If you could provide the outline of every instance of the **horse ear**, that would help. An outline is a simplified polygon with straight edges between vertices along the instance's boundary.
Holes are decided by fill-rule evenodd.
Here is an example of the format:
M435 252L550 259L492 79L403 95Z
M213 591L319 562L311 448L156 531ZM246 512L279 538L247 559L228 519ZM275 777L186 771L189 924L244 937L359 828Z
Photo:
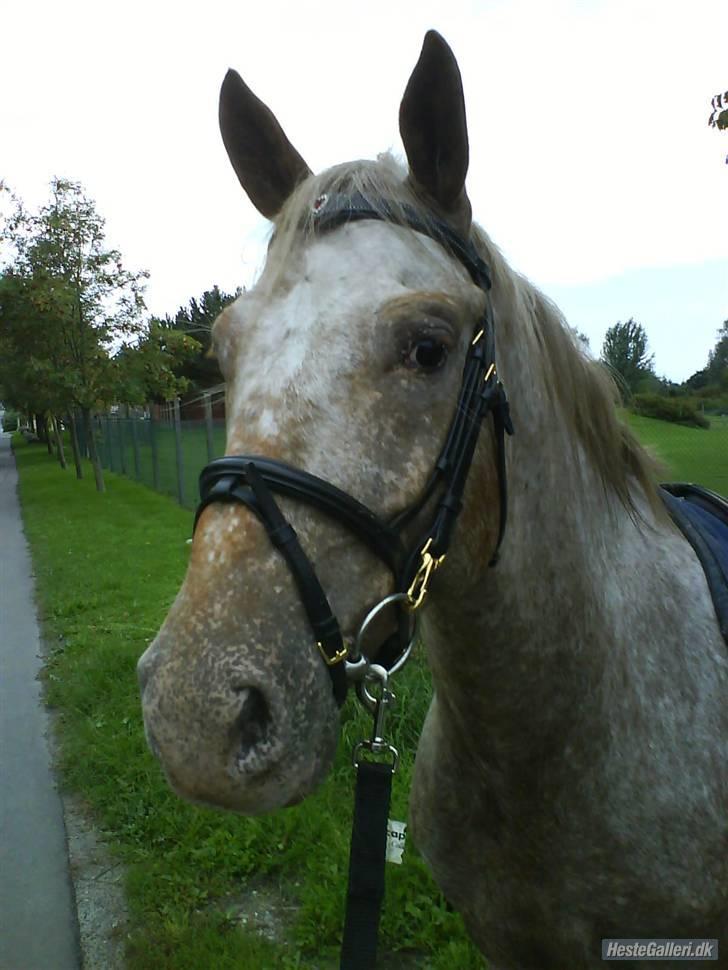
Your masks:
M268 107L254 95L236 71L229 69L221 87L219 105L219 120L223 141L233 167L242 186L257 209L271 220L279 211L298 183L311 173L309 167L289 141L279 123Z
M400 107L399 126L415 187L425 192L447 216L461 222L464 216L469 226L470 208L464 188L469 158L469 151L465 107L461 76L454 54L447 43L436 31L430 30L425 36L421 53L407 85Z

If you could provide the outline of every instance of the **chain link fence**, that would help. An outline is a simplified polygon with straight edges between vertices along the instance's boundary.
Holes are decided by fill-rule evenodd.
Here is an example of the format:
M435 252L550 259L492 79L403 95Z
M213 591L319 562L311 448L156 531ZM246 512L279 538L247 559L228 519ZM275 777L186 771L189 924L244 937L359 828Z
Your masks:
M122 415L119 411L95 417L95 431L98 453L104 468L134 479L158 491L175 497L181 505L193 509L197 505L199 472L211 459L224 456L226 439L224 385L205 392L192 401L156 406ZM706 430L685 427L663 421L645 420L633 416L630 421L639 438L665 465L665 480L696 482L728 497L728 415L710 415L710 428ZM80 419L77 423L82 451L88 454Z
M181 505L193 509L198 501L198 479L200 471L211 459L225 455L225 415L224 392L213 389L196 400L182 404L178 402L123 414L116 412L94 417L94 431L99 458L104 469L130 477L158 491L175 497ZM82 422L78 420L77 425L82 453L88 454L88 445L84 439Z

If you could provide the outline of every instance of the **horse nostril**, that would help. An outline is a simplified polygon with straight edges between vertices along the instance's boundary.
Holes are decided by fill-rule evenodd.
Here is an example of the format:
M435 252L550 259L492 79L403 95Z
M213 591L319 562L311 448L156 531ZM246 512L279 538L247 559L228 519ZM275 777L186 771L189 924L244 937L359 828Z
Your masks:
M268 706L262 693L255 688L249 687L234 688L236 694L240 695L242 701L240 710L235 720L233 730L239 742L241 754L243 758L253 749L259 746L268 739L270 724L270 714Z

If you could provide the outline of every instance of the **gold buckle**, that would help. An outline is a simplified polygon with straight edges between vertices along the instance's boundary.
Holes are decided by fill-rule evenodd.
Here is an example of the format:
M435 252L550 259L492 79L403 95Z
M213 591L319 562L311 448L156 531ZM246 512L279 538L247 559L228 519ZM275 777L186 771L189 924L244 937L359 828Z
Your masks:
M445 554L437 558L433 557L429 550L433 540L431 536L421 551L422 561L407 592L411 611L418 610L423 603L428 591L429 583L432 574L442 563L445 559Z
M321 642L317 640L316 645L325 663L329 666L335 666L346 658L348 654L348 650L346 646L337 651L333 657L330 657L325 651Z

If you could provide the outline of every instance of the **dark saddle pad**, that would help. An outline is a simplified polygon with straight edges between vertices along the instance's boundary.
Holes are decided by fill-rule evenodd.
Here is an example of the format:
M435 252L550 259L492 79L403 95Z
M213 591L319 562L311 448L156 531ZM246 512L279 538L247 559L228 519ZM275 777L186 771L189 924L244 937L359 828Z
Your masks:
M711 491L692 484L679 483L662 485L661 496L673 520L693 547L703 567L714 604L721 633L728 644L728 500Z

